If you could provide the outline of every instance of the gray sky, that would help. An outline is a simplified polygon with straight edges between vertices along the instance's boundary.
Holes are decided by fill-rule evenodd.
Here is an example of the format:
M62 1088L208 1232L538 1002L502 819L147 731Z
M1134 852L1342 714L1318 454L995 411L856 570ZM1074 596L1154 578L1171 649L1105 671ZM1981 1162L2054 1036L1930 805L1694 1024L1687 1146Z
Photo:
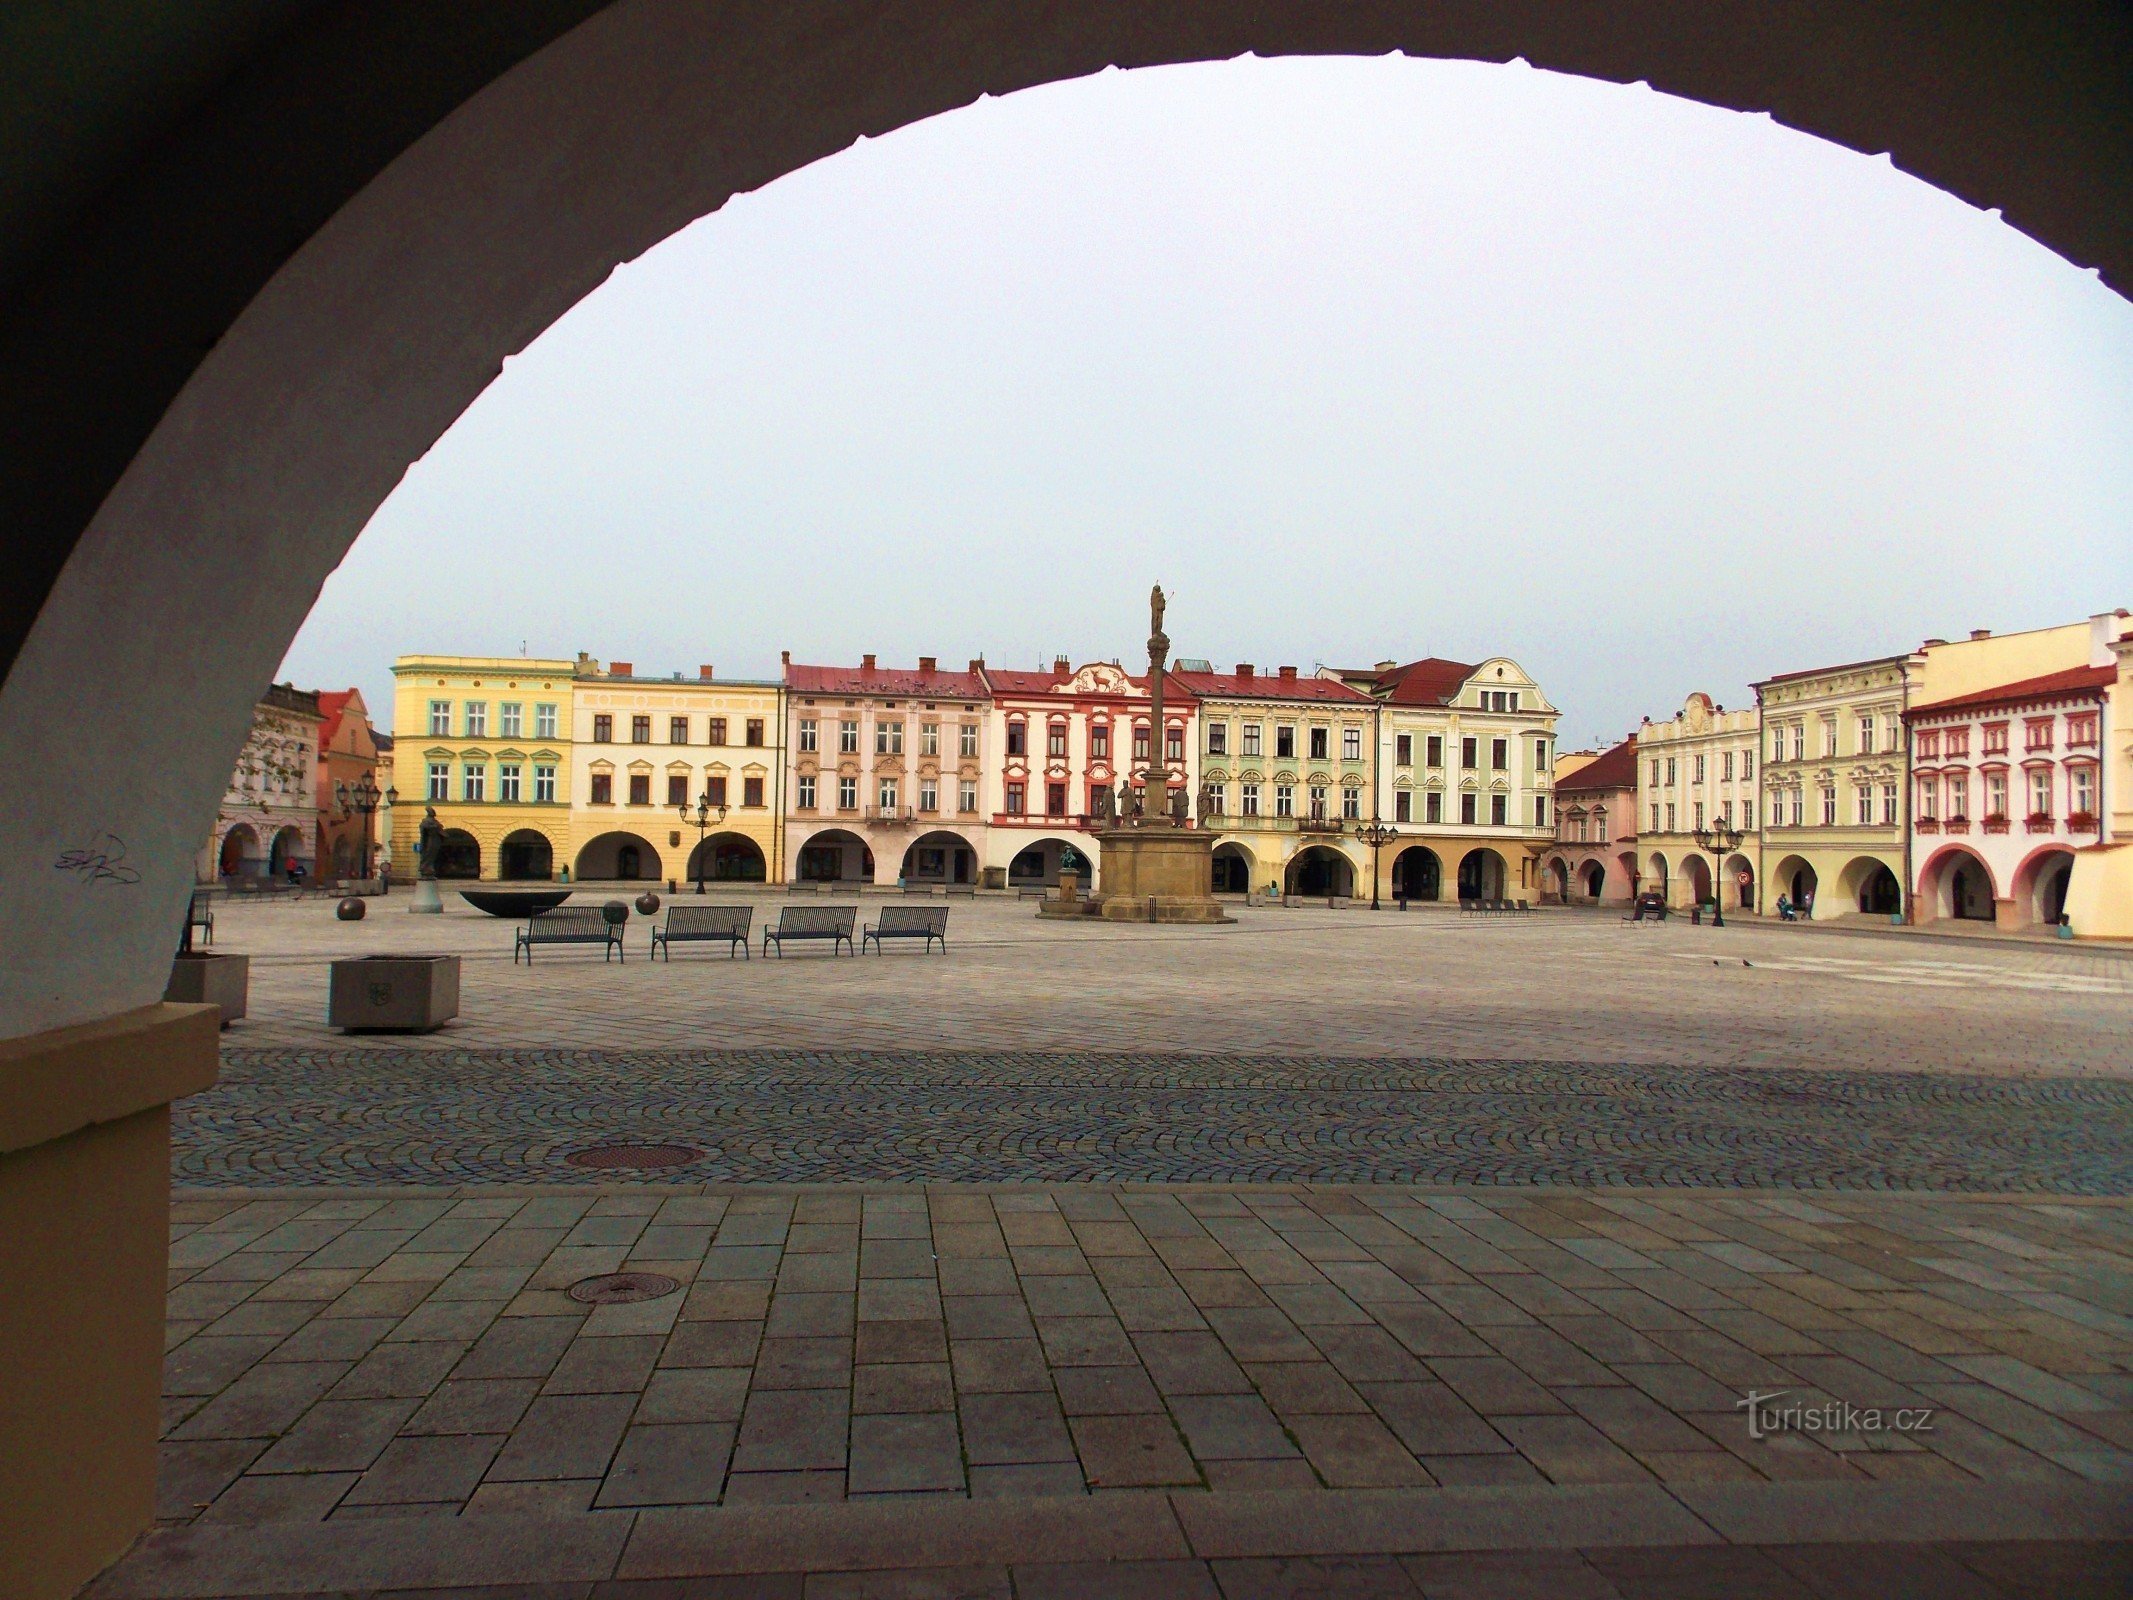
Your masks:
M1697 687L1738 705L1756 676L1900 649L1977 626L2012 631L2133 602L2133 305L1996 219L1871 159L1752 117L1517 66L1340 58L1118 71L982 103L865 143L730 204L623 268L531 347L408 474L327 586L283 669L306 686L358 685L384 717L397 652L592 654L653 670L772 675L783 647L802 660L1076 661L1138 650L1150 581L1166 584L1176 653L1267 665L1511 654L1563 708L1566 747L1670 714ZM445 583L408 582L444 552Z

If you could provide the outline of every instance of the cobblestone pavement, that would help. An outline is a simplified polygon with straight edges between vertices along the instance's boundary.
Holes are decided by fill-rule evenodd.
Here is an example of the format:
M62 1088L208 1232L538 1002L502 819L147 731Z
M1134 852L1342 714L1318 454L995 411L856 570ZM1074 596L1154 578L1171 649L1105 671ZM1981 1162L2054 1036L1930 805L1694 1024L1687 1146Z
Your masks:
M1040 923L1030 903L989 897L952 903L950 955L843 958L817 953L736 963L698 949L656 966L642 959L650 924L633 917L624 966L582 950L543 951L533 967L510 963L512 924L475 913L454 895L447 916L411 918L398 895L376 902L366 922L339 924L326 901L220 908L216 946L252 955L251 1015L228 1033L231 1045L445 1050L523 1047L688 1051L757 1049L1031 1051L1592 1062L1723 1068L1854 1068L2022 1076L2133 1076L2133 957L2050 942L1949 941L1749 921L1724 928L1625 924L1612 915L1544 910L1524 918L1475 918L1438 906L1406 913L1294 908L1239 908L1235 925L1201 929ZM325 1029L326 963L336 955L415 950L455 951L464 957L462 1020L421 1041L345 1039ZM757 926L775 917L782 896L755 895ZM617 892L593 886L578 898L601 901ZM864 920L890 901L868 897Z
M2133 1193L2133 1083L2115 1080L1981 1078L1916 1073L1632 1067L1596 1063L1472 1062L1142 1055L739 1051L712 1055L533 1050L227 1049L221 1084L174 1107L174 1166L179 1182L246 1185L613 1181L567 1163L570 1154L610 1143L674 1143L696 1153L670 1178L781 1183L918 1180L1578 1184Z
M2123 1593L2125 1553L2073 1541L2126 1538L2133 1463L2133 1206L2118 1201L1576 1191L1475 1195L1398 1188L936 1188L237 1195L184 1192L175 1209L159 1536L99 1586L103 1595L358 1591L549 1579L557 1588L481 1591L586 1596L598 1580L757 1573L726 1588L614 1584L601 1594L735 1594L818 1595L2057 1595ZM569 1287L617 1270L665 1275L673 1293L589 1308ZM1750 1432L1743 1395L1783 1390L1797 1423Z

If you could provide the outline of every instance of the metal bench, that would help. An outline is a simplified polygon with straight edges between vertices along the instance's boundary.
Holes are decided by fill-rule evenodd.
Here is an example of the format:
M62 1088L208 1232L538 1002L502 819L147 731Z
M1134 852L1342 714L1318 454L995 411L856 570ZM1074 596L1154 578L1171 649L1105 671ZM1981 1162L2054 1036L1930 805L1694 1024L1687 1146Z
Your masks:
M203 943L212 945L215 919L210 898L203 893L194 893L189 900L185 936L189 945L192 930L196 928L204 930L205 936Z
M778 923L763 930L763 946L767 955L775 943L780 958L785 940L830 940L835 954L837 944L852 949L852 937L858 909L856 905L842 906L807 907L789 905L781 908Z
M906 883L900 886L902 894L908 897L930 897L936 894L936 886L928 881L927 883Z
M945 887L944 894L950 898L963 898L974 899L976 894L976 886L971 884L952 884Z
M1026 900L1043 900L1049 898L1049 891L1042 885L1031 886L1025 885L1016 887L1017 899Z
M521 949L531 965L533 946L537 944L597 943L604 946L603 961L620 955L625 960L622 924L609 924L603 908L591 906L561 906L533 915L525 928L515 932L513 959L516 966Z
M876 923L868 925L862 933L861 951L871 940L878 955L883 953L883 940L918 937L924 941L923 950L930 952L931 944L937 940L946 952L945 932L951 907L897 906L885 907Z
M749 941L753 907L746 905L676 906L669 908L664 928L654 928L651 938L651 958L658 958L663 946L669 963L674 942L725 942L729 944L729 960L737 952L742 956L752 958Z

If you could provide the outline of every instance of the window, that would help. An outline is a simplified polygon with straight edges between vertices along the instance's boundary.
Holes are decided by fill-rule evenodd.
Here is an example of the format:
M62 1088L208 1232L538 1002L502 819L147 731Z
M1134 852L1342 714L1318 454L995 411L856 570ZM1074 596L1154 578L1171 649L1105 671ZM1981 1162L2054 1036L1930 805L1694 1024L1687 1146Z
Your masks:
M590 795L591 803L598 805L612 804L612 775L608 773L593 773L590 780Z
M1919 730L1916 735L1916 756L1922 759L1937 759L1940 751L1940 734L1938 730Z
M816 718L801 718L798 725L798 749L804 753L818 752L818 723Z
M2047 751L2052 747L2055 719L2050 717L2027 719L2025 726L2025 749L2030 752ZM1954 744L1957 730L1949 730L1948 742L1950 753L1955 753Z
M728 798L727 779L722 775L706 776L704 791L705 795L714 807L726 806Z
M635 806L649 805L651 797L650 787L651 778L649 773L631 773L629 777L629 804Z
M1394 796L1395 822L1408 822L1412 820L1412 794L1408 789L1396 790Z
M1110 728L1108 723L1099 721L1091 724L1088 734L1089 758L1092 762L1105 762L1109 761Z
M1395 739L1395 766L1407 767L1412 765L1413 739L1412 734L1396 734Z
M859 722L855 717L839 720L839 752L843 754L856 754L858 750L859 732Z
M523 704L518 702L504 702L499 706L500 718L500 736L506 738L523 738Z
M432 801L443 801L448 799L449 789L449 763L433 762L428 765L428 799Z
M1652 758L1650 762L1649 781L1648 786L1652 788L1659 787L1661 780L1661 766L1658 758Z
M1699 785L1705 782L1705 757L1701 754L1697 754L1691 757L1691 782Z
M1240 814L1247 817L1257 817L1260 813L1260 786L1256 783L1243 783L1240 788Z
M1345 787L1343 791L1342 806L1343 819L1360 820L1361 790L1355 787Z
M1005 786L1005 812L1010 815L1022 815L1025 810L1025 785L1018 781L1010 781Z
M1870 825L1873 820L1874 789L1870 784L1860 784L1855 786L1855 824L1860 825Z
M1048 723L1047 734L1047 757L1056 760L1065 760L1068 752L1068 729L1065 720L1056 720Z
M611 714L601 713L593 716L593 741L597 743L612 743L612 728L613 720Z
M1824 784L1821 788L1821 819L1824 826L1835 826L1837 819L1837 796L1835 786Z
M2029 774L2030 811L2033 816L2051 816L2053 809L2053 783L2051 770L2047 768L2036 768Z
M1460 823L1471 825L1477 821L1477 796L1472 793L1462 793Z
M934 813L938 811L939 792L937 779L927 777L921 779L919 786L918 810L925 813Z
M1985 756L2004 755L2008 752L2008 724L2004 722L1984 724L1981 730L1981 752ZM1928 736L1921 733L1920 740L1922 745ZM2071 738L2069 742L2081 742Z
M1741 828L1748 833L1755 830L1755 802L1751 799L1741 802ZM1604 828L1600 837L1602 842L1606 841Z
M1247 757L1259 757L1263 754L1262 745L1263 729L1261 724L1256 722L1248 722L1242 725L1242 754Z
M765 720L761 718L751 718L746 721L745 742L747 747L759 748L764 746L766 729Z
M1434 824L1441 824L1443 809L1441 792L1431 791L1425 795L1425 821Z
M817 801L817 780L815 776L804 774L797 779L796 792L797 797L796 804L798 810L811 811L815 809Z
M2066 742L2071 747L2092 747L2098 744L2099 714L2094 712L2068 714Z
M2086 765L2072 767L2069 772L2070 794L2070 812L2076 815L2093 816L2095 812L2095 791L2096 769Z
M543 763L534 765L534 791L533 798L536 803L553 803L556 799L556 766Z
M977 785L975 780L964 779L959 782L958 795L958 811L967 814L974 813L978 810L977 795Z
M668 743L675 745L685 745L689 743L689 718L685 715L680 716L670 716Z
M1166 729L1165 748L1165 762L1174 768L1181 767L1184 759L1184 731L1181 725L1171 725Z
M1594 837L1596 842L1603 844L1609 842L1609 835L1607 813L1604 807L1594 809L1593 818Z
M651 718L649 714L634 714L631 719L632 743L647 744L651 742Z
M920 734L920 754L926 756L938 756L940 752L940 723L930 721L921 723Z
M1362 759L1362 731L1360 727L1349 726L1342 729L1342 760L1347 761L1358 761Z
M1067 785L1061 782L1052 782L1047 785L1046 798L1046 807L1047 815L1055 817L1065 816L1067 807Z
M886 777L879 780L878 789L878 809L885 815L893 814L897 810L899 803L899 788L898 779L891 777Z
M1825 714L1820 719L1820 752L1823 757L1832 757L1838 754L1838 718L1833 714Z
M1898 821L1899 791L1895 783L1884 783L1881 789L1881 823L1886 826L1895 825ZM2000 809L2004 813L2004 777L2000 777Z
M973 758L977 756L979 731L975 724L963 724L959 731L959 755L965 758Z
M1677 832L1677 803L1669 801L1665 806L1666 826L1665 831L1669 833Z
M1969 730L1966 726L1945 729L1944 740L1945 755L1950 758L1967 758L1969 754Z
M463 768L463 799L470 802L479 802L485 800L485 768L482 764L468 763Z
M1876 717L1870 713L1859 716L1858 722L1858 754L1870 754L1875 749L1876 729Z
M1790 822L1793 827L1802 827L1804 822L1804 790L1795 787L1790 793Z
M1772 734L1772 744L1770 757L1771 761L1782 761L1784 757L1784 730L1780 728L1775 728Z
M1493 770L1500 771L1509 770L1509 739L1498 738L1492 741L1491 756L1491 766Z
M1309 729L1309 740L1310 760L1325 760L1329 758L1330 730L1323 726L1314 726Z
M1308 787L1309 817L1314 820L1324 820L1327 816L1327 801L1328 791L1326 786L1314 784Z
M541 703L536 706L535 737L551 739L558 736L558 707L552 703Z
M429 704L429 735L439 737L450 736L450 702L446 700L431 700Z
M1678 769L1677 758L1670 756L1665 759L1665 781L1668 788L1676 785L1678 777Z
M1790 732L1791 760L1800 761L1805 759L1804 752L1805 746L1804 723L1792 725Z
M1536 772L1546 772L1550 770L1550 754L1548 740L1537 738L1534 742L1534 768Z
M1133 761L1144 762L1148 760L1150 752L1150 734L1147 725L1136 725L1133 730Z
M1547 827L1548 802L1547 796L1534 796L1534 824L1538 829Z
M1433 769L1441 769L1443 765L1444 740L1442 735L1430 735L1425 740L1426 767Z
M1275 787L1275 816L1282 818L1294 816L1294 786L1287 783L1277 783Z
M1027 725L1019 718L1008 721L1006 729L1006 750L1009 757L1022 757L1027 755Z
M1275 737L1275 759L1294 759L1296 750L1295 729L1293 725L1283 724L1276 726Z
M683 807L689 803L689 778L684 774L669 774L667 781L667 805L675 807Z
M1938 819L1938 782L1933 776L1928 775L1918 778L1918 812L1920 820L1931 821Z
M1734 778L1735 757L1733 751L1722 752L1721 761L1721 780L1728 781Z
M1754 776L1754 750L1745 748L1741 753L1741 768L1740 775L1743 781L1752 780Z
M1222 722L1209 722L1206 727L1207 753L1215 755L1226 755L1228 725Z
M485 701L468 701L465 706L465 722L466 736L470 738L483 738L487 736L487 706Z
M876 755L902 755L904 750L904 737L905 727L902 721L877 722L876 729Z
M838 783L838 810L845 812L857 811L858 806L857 778L852 776L842 776Z
M1650 806L1649 832L1656 833L1660 831L1660 805L1654 801Z

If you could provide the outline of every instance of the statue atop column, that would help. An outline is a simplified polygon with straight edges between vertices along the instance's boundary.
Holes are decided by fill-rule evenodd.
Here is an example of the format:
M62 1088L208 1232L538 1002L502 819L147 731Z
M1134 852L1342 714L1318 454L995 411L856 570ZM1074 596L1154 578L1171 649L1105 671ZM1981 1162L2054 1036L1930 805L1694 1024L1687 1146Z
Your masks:
M1151 634L1149 640L1150 745L1149 764L1145 778L1147 814L1159 819L1168 819L1171 814L1167 765L1167 730L1164 712L1164 683L1170 642L1162 626L1168 603L1158 583L1151 590Z

